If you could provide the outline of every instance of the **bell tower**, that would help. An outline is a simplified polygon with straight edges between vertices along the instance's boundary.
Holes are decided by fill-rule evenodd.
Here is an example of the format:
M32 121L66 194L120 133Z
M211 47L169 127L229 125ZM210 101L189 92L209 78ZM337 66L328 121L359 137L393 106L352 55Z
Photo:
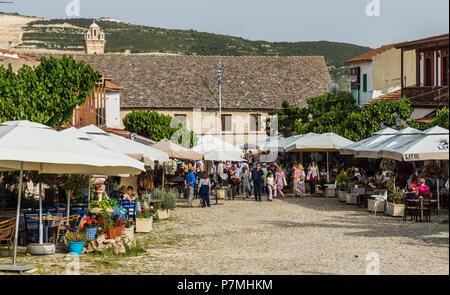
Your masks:
M105 35L102 29L95 23L95 19L94 19L92 24L90 25L86 34L85 35L84 45L85 47L85 53L88 54L104 54L104 51L106 42Z

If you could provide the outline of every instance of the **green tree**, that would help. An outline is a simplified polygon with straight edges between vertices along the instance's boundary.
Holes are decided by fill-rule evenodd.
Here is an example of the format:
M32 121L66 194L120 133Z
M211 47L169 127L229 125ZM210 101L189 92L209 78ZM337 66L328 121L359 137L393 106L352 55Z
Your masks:
M174 142L182 145L188 148L194 146L197 140L194 133L186 128L185 124L176 118L153 111L133 111L125 116L123 123L126 130L151 139L157 141L164 139L172 140Z
M44 124L53 127L59 126L63 123L68 122L72 116L75 107L83 104L95 86L95 83L100 76L98 72L94 71L91 66L82 61L76 62L73 57L63 56L60 60L52 57L48 59L44 58L41 59L41 64L33 68L26 65L19 69L17 74L13 72L10 65L8 68L0 67L0 122L12 120L28 120Z
M375 132L381 129L381 123L386 126L394 126L396 117L407 121L412 113L409 100L403 98L397 101L375 101L365 107L359 107L354 98L350 93L327 93L327 94L307 100L308 108L300 108L285 101L282 109L270 112L270 115L278 115L279 132L285 136L291 136L294 132L297 134L304 134L309 132L320 133L332 132L354 141L358 141L371 136Z

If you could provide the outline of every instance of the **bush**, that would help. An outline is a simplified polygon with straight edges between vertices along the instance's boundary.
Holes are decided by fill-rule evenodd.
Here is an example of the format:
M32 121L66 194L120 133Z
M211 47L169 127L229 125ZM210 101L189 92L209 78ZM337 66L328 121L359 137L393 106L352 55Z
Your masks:
M166 191L165 189L159 188L154 188L152 192L152 198L162 200L161 207L163 209L174 209L176 208L177 194L176 192L172 190Z

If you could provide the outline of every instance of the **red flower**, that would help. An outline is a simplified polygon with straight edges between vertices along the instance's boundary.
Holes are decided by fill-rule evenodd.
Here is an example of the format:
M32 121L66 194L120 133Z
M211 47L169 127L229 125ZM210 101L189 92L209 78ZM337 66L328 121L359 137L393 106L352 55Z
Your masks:
M87 220L87 222L86 223L90 225L91 223L92 225L92 221L91 220Z
M119 223L121 227L125 225L124 224L121 220Z
M134 225L134 221L131 221L131 224Z

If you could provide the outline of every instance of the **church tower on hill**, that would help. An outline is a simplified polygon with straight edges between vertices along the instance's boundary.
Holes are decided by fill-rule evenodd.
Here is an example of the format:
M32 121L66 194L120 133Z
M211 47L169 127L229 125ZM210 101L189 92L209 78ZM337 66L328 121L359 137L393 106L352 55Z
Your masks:
M85 47L85 53L88 54L104 54L104 51L106 42L105 35L102 29L95 23L95 18L90 26L87 33L85 35L84 45Z

